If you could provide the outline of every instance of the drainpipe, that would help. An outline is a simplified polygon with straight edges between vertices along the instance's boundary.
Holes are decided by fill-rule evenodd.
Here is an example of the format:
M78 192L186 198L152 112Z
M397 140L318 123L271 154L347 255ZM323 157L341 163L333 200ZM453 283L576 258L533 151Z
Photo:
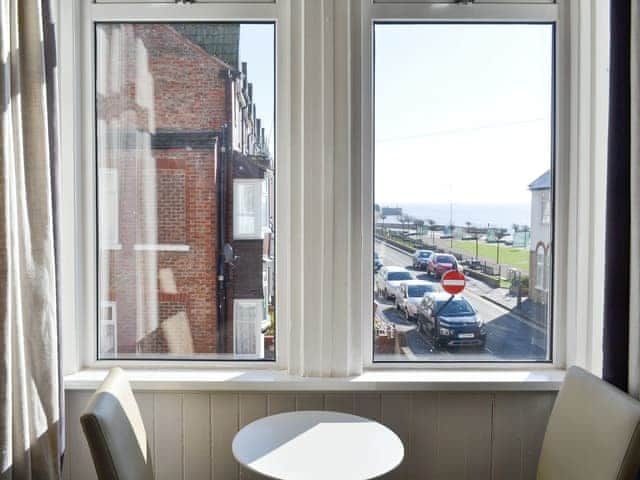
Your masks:
M226 342L227 302L227 290L226 267L224 252L224 247L226 239L226 200L227 168L229 161L230 149L228 145L228 124L223 124L219 138L220 144L219 152L220 153L217 183L218 218L217 219L217 247L218 251L217 276L218 329L217 353L225 352Z

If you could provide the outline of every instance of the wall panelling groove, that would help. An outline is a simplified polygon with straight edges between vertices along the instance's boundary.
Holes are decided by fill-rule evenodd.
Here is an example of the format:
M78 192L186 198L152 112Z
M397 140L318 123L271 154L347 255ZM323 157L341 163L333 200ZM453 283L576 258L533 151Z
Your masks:
M241 467L232 459L231 444L234 434L243 426L265 415L298 410L331 410L353 413L380 421L399 434L405 446L405 462L384 478L407 480L428 478L434 480L534 480L540 448L556 392L325 392L145 392L136 393L149 441L157 479L212 480L256 479L263 478ZM67 440L64 474L64 480L96 480L90 454L80 427L79 418L92 392L67 390L66 394Z

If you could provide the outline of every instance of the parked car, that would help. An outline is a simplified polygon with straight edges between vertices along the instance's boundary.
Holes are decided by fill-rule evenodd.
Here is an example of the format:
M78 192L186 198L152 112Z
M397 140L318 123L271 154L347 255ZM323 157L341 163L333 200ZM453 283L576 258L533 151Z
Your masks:
M383 265L383 262L380 260L378 252L375 252L374 250L373 261L373 265L374 271L376 274Z
M458 263L456 259L453 255L449 254L435 254L430 257L427 266L427 273L432 276L436 278L440 278L443 273L449 270L458 270Z
M471 346L484 347L486 340L486 331L484 323L472 305L462 295L457 295L452 298L450 294L444 292L426 293L417 308L417 322L418 330L432 337L435 345L439 347L456 346Z
M378 295L379 296L385 299L394 299L397 290L402 282L409 280L413 280L413 277L409 271L403 267L391 266L383 266L378 272L376 276L376 287Z
M415 252L412 256L412 265L414 269L421 269L425 270L429 259L433 254L434 252L430 250L424 250L420 249L415 251Z
M401 283L398 293L395 298L396 308L403 312L406 319L409 320L414 320L417 312L418 305L426 293L441 291L440 286L436 283L420 280L411 280Z

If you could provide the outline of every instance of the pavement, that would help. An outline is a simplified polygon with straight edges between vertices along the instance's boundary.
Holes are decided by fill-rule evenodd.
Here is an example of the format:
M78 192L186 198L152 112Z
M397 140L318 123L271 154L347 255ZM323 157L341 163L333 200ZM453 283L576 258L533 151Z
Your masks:
M545 306L535 302L523 296L518 306L517 295L513 295L508 288L493 288L478 280L467 276L466 278L467 282L466 289L508 310L513 314L520 317L525 321L529 321L542 328L545 328L547 323L547 310Z
M385 325L393 325L398 337L395 341L395 348L393 353L381 350L375 354L375 361L453 361L457 362L478 361L490 362L495 361L540 361L546 359L548 337L546 329L522 316L515 314L508 308L488 298L489 293L479 285L470 283L463 295L474 307L486 323L487 339L485 348L437 348L428 336L418 331L414 322L407 321L391 302L376 297L376 317ZM376 242L376 249L385 265L394 265L411 268L411 256L404 252L381 242ZM423 272L413 271L414 278L428 281L435 281Z

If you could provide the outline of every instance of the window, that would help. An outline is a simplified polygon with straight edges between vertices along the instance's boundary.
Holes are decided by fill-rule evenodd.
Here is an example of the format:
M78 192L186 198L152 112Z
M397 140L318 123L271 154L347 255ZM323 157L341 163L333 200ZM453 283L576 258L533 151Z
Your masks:
M110 302L106 301L101 303L102 316L102 320L99 337L99 350L102 355L106 357L111 357L115 355L118 350L117 345L117 307L115 302Z
M541 209L541 222L544 224L549 224L551 220L551 203L550 198L549 191L545 191L540 195L542 204Z
M543 290L546 288L545 275L546 264L545 257L545 250L543 245L538 245L536 252L536 269L535 288L539 290Z
M427 292L424 297L435 299L435 307L423 301L414 308L394 299L398 288L392 278L375 278L373 362L523 362L550 361L551 303L544 291L553 271L544 246L540 257L536 244L551 245L553 236L552 199L553 158L555 25L551 23L395 22L374 21L373 58L374 157L373 194L374 224L374 249L384 265L407 269L411 278L437 287L444 272L453 269L463 270L467 279L465 291L454 299L444 292ZM413 262L412 255L418 248L440 252L425 263ZM392 341L386 337L388 331L396 338Z
M275 284L274 270L275 212L273 181L275 169L274 149L275 115L275 23L162 23L124 22L95 23L95 97L97 169L98 291L99 359L229 359L274 360Z
M262 179L236 179L234 182L234 199L233 203L234 209L234 239L262 239L267 226L264 212L267 207L267 202L265 202L265 181Z
M117 248L119 241L119 196L118 173L117 169L113 168L102 168L99 176L100 182L99 187L100 203L102 206L100 213L100 223L105 226L101 232L101 244L106 248Z
M263 303L260 299L254 300L250 299L234 300L234 331L236 332L234 343L234 353L239 355L258 356L263 356L264 342L261 331L261 326L265 317L265 313L263 307Z

